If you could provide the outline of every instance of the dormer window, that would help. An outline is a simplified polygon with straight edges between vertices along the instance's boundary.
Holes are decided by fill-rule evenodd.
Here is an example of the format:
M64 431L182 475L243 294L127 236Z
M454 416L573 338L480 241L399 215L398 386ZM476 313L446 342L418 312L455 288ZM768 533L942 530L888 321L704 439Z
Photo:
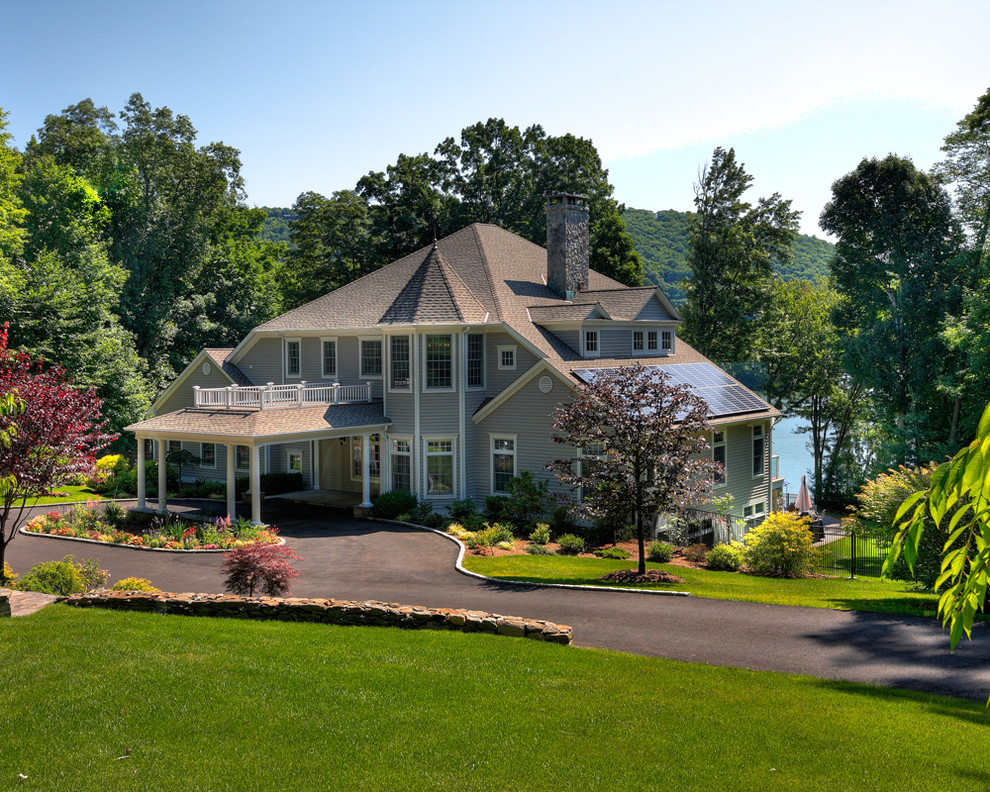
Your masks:
M599 330L584 330L584 355L587 357L599 357Z
M645 350L644 337L644 331L640 330L634 330L632 333L632 352L641 352Z
M674 333L670 329L661 331L662 351L669 353L673 353L673 343Z
M647 347L648 351L658 351L659 347L659 335L657 330L650 330L647 334Z
M298 338L293 340L286 340L286 377L297 377L301 376L301 342Z

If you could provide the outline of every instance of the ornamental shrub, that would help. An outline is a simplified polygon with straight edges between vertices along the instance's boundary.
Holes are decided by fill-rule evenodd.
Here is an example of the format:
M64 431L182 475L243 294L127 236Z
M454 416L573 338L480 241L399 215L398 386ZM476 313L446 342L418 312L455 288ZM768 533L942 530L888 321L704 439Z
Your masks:
M501 519L510 523L518 530L525 533L533 528L538 521L542 521L551 512L555 505L555 498L549 492L547 478L535 478L531 470L524 470L507 482L505 488L508 493L507 513Z
M714 571L738 571L743 562L744 546L740 543L736 542L731 544L720 544L715 546L705 555L705 562L708 568Z
M647 558L650 562L659 563L669 563L673 557L674 549L673 545L662 541L654 541L647 547Z
M117 581L111 588L112 591L124 591L159 592L161 589L154 587L148 579L135 577L129 577Z
M531 533L529 537L530 541L538 545L546 545L550 540L550 528L548 524L544 523L538 523L535 528Z
M531 543L525 546L525 552L534 555L555 555L554 551L543 545Z
M683 553L684 557L688 560L697 563L704 563L709 550L708 546L702 543L695 543L684 548Z
M13 572L8 562L4 561L2 569L0 572L0 587L11 587L19 576L18 574Z
M597 557L605 559L625 560L630 558L630 554L625 549L618 547L611 547L609 548L594 549L593 554Z
M85 592L86 587L81 570L71 561L71 556L67 556L63 561L52 561L36 563L20 580L17 586L18 590L33 591L52 595L67 596L72 594Z
M469 498L455 500L447 507L447 511L450 518L460 523L468 530L477 530L482 525L482 518L474 501Z
M417 497L408 492L399 490L379 494L372 502L371 516L383 519L394 519L415 509L417 505Z
M745 535L745 562L757 575L772 576L802 577L810 570L813 553L813 545L809 518L790 513L773 512L761 524Z
M276 597L289 593L292 580L298 578L299 572L290 565L290 559L303 560L285 545L251 545L226 552L221 569L227 576L224 583L226 590L234 594L253 596L256 590L265 595Z
M577 555L585 549L585 543L584 539L573 534L565 534L557 538L560 555Z

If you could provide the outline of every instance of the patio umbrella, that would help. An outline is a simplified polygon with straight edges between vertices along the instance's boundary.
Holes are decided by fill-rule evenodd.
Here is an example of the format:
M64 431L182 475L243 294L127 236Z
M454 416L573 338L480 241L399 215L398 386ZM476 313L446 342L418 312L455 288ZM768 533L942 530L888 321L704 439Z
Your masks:
M807 514L812 512L812 503L810 493L806 479L806 475L802 475L802 479L795 502L796 511L800 514Z

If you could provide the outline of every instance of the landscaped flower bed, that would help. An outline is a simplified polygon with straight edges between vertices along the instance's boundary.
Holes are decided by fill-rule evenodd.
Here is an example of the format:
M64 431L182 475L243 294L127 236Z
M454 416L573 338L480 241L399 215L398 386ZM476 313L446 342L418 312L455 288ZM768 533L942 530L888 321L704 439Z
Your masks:
M191 522L171 516L151 515L126 511L111 502L102 507L97 501L75 507L66 513L55 511L36 517L27 523L25 530L30 532L147 548L174 550L225 550L256 544L275 544L279 542L277 527L252 525L247 519L218 518L215 522Z

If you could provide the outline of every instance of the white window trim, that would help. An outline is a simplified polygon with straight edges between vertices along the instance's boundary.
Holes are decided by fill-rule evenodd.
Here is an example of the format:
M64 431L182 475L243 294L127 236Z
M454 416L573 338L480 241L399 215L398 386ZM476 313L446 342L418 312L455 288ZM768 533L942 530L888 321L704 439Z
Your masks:
M363 475L354 475L353 465L354 457L354 452L356 449L359 453L363 453L362 436L350 436L348 446L348 464L351 481L363 481ZM369 439L369 450L376 445L378 446L378 458L379 476L370 475L370 482L380 482L380 474L382 470L382 437L379 433L377 443L373 438L377 435L372 435Z
M388 372L387 387L389 392L402 393L411 393L414 387L414 355L413 355L415 340L415 336L408 334L395 334L397 335L387 337L387 368ZM405 337L408 342L408 347L409 385L406 387L393 387L392 382L392 340L399 337Z
M286 472L289 473L296 472L303 473L304 454L302 450L296 449L286 449ZM291 461L293 457L298 457L299 461L299 467L298 471L294 470L291 465Z
M217 445L214 443L200 443L200 462L199 467L206 469L217 469ZM203 447L207 445L212 445L214 454L213 457L213 464L205 463L204 458Z
M487 356L486 351L485 335L481 333L469 333L464 336L463 365L465 389L470 391L479 390L484 390L487 382L486 361ZM478 336L481 340L481 385L468 385L468 379L469 373L468 368L469 340L471 336Z
M284 351L284 370L286 379L301 379L302 375L302 338L285 338L283 347ZM293 343L298 344L299 355L298 356L298 372L294 374L289 372L289 345Z
M339 343L337 337L320 337L320 359L321 375L323 379L328 379L336 381L338 379L339 365ZM325 369L325 352L324 345L328 342L333 342L334 346L334 365L335 369L332 374L328 374Z
M715 448L720 446L723 450L723 455L725 459L723 465L722 480L714 484L715 488L727 486L728 481L727 466L728 457L727 434L725 430L714 429L712 436L712 460L715 461ZM722 437L722 442L716 442L715 437L719 433Z
M660 351L661 345L660 331L657 329L651 329L646 332L646 343L647 351L655 353ZM651 346L651 334L653 343Z
M671 355L675 353L676 337L676 331L672 328L662 328L660 331L660 352L666 355ZM664 345L664 336L666 333L670 338L670 345L668 349Z
M358 339L358 357L359 375L361 379L383 379L386 363L385 339L381 336L360 336ZM363 368L364 364L363 346L367 342L378 342L381 346L381 353L382 373L376 374L366 373Z
M453 499L457 497L458 488L457 439L456 435L423 436L423 473L425 486L424 491L424 497L433 500L440 500ZM434 456L444 456L448 454L430 454L429 449L430 442L451 442L451 449L450 453L452 473L452 485L450 494L438 494L429 492L429 457Z
M249 471L250 467L250 446L235 445L234 449L235 461L235 470L240 472ZM247 459L246 464L242 467L238 461L239 456L238 451L239 448L243 448L247 449Z
M631 351L633 354L645 352L645 331L641 329L634 329L631 333ZM638 337L639 346L637 349L637 335Z
M757 424L751 427L750 434L750 466L752 472L752 467L755 460L754 448L757 437L762 441L761 470L757 473L752 474L752 479L760 479L764 477L766 469L767 434L765 428L762 424ZM754 431L760 429L760 434L758 437Z
M422 386L421 390L423 393L454 392L457 388L457 372L456 368L457 352L456 333L443 331L431 332L426 331L421 336L421 352ZM451 371L450 376L450 386L441 387L428 385L427 366L428 368L427 352L428 338L432 336L449 336L451 345L450 358Z
M600 330L596 328L581 328L581 339L582 353L585 358L600 357L601 341L601 337ZM589 350L588 345L588 333L594 333L596 350Z
M414 471L413 458L415 453L414 446L413 437L405 435L389 435L388 439L387 450L389 458L389 489L392 490L394 482L394 468L392 458L394 456L403 456L409 458L409 492L414 492L416 483L414 477ZM401 453L393 451L393 443L396 441L409 443L409 451L405 453Z
M495 485L495 463L494 458L496 451L495 446L496 440L511 440L513 444L512 452L500 451L500 455L511 455L513 463L512 479L518 475L518 436L513 434L490 434L489 454L490 476L490 494L497 495L507 494L505 490L496 490Z
M513 371L517 370L517 345L496 345L497 355L497 369L501 371ZM512 352L512 365L510 366L504 365L502 357L503 352Z

